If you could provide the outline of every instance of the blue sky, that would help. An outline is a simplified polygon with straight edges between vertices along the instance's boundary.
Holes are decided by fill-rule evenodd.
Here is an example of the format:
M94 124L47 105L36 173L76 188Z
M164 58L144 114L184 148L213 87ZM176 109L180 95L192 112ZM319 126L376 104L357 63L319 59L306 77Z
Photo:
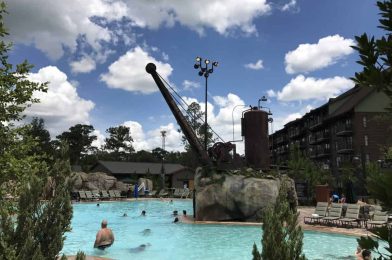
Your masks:
M30 78L37 81L50 81L48 94L36 94L42 102L26 110L27 121L34 116L43 117L53 137L78 123L93 124L99 139L95 144L99 146L103 142L106 129L112 126L125 125L130 126L136 150L150 150L161 145L160 130L168 131L166 146L168 150L182 150L181 137L176 122L152 79L144 70L145 65L151 61L157 63L157 70L174 86L187 102L199 101L204 109L204 80L193 67L196 55L220 63L208 80L208 119L215 131L228 141L232 138L232 114L235 120L235 138L241 137L239 121L242 109L240 105L257 105L258 99L265 94L269 100L264 105L271 109L274 119L273 130L279 129L287 122L300 116L353 86L349 78L361 69L355 62L358 58L358 54L349 47L354 44L354 36L365 33L378 36L383 33L378 29L378 10L373 0L332 0L326 1L302 0L225 0L176 1L164 0L149 1L139 0L50 0L6 0L9 11L6 21L14 47L10 57L14 64L25 59L36 65Z

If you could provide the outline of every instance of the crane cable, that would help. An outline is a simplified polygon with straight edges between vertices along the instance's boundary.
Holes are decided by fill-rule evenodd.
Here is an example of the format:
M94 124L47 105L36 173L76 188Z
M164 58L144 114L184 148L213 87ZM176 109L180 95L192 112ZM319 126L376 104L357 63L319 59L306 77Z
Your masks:
M186 107L187 108L189 108L189 106L187 103L175 90L159 73L157 73L158 75L161 79L171 90L182 102ZM184 108L180 101L171 93L170 94L178 105L193 119L196 120L198 120L193 114L187 111L188 110ZM222 142L226 142L210 127L207 123L207 127L213 132L211 133L215 134ZM201 118L199 118L200 121L202 121L202 123L205 123L203 119Z

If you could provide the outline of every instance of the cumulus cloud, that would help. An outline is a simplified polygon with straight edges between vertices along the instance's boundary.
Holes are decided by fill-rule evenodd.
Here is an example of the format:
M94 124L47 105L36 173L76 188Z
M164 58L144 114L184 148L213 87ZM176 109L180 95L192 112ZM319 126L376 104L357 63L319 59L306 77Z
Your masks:
M314 109L311 105L307 105L298 111L298 112L281 115L277 117L274 117L273 126L273 128L271 132L274 132L279 130L283 128L285 124L302 117L303 115L307 113L311 110Z
M159 91L151 76L145 70L145 66L151 62L156 64L158 73L167 81L173 70L170 64L161 62L152 57L140 47L139 45L122 56L110 65L107 73L101 75L101 80L105 82L108 87L123 89L131 92L135 92L145 94L150 94Z
M44 118L45 124L52 137L57 135L70 128L69 127L79 123L89 123L90 112L94 108L94 104L92 101L84 99L78 96L77 89L67 80L67 75L54 66L49 66L40 69L37 73L32 73L29 75L29 79L36 82L49 82L47 93L39 92L35 92L32 97L40 99L40 103L36 103L26 109L25 112L28 120L34 117Z
M140 1L126 0L129 16L134 22L136 26L142 27L157 28L162 25L168 26L172 26L176 23L186 26L202 34L205 28L211 28L221 34L226 34L231 30L238 29L247 34L251 34L257 32L253 20L258 17L266 14L272 9L266 0L245 0L241 1L233 0L204 0L194 1L190 0L182 1L169 1L165 0L149 1Z
M177 127L172 123L165 125L153 130L145 132L142 126L139 122L133 121L127 121L123 123L124 126L128 126L130 129L131 135L134 140L132 144L136 151L145 150L150 151L157 147L161 147L162 143L161 135L161 131L164 130L166 131L166 139L165 143L166 147L166 150L171 151L182 151L184 150L183 146L181 142L181 133L177 132Z
M5 16L6 23L10 29L11 38L15 43L32 44L37 48L45 53L52 59L59 59L64 53L64 47L74 52L78 45L77 40L83 40L83 42L97 52L101 52L103 48L103 42L110 42L112 39L112 33L108 28L93 22L91 18L96 17L102 17L107 21L121 20L127 13L127 7L124 3L119 1L91 0L82 3L78 0L53 0L49 1L43 0L12 0L7 3L9 12L13 15Z
M256 63L249 63L244 65L244 67L249 69L256 70L260 70L264 68L263 66L263 62L260 58Z
M182 84L183 85L183 89L186 90L190 90L200 88L200 84L199 82L195 82L187 80L184 80Z
M78 61L71 62L70 64L72 72L77 73L86 73L90 72L96 68L96 63L91 57L85 56Z
M334 97L351 88L354 87L354 83L349 79L342 77L337 76L332 78L318 79L311 77L306 78L306 77L302 75L298 75L297 77L291 80L288 84L284 86L282 90L277 92L277 99L281 101L310 100L309 99L327 100L329 98Z
M300 44L295 50L288 52L285 56L286 72L290 74L299 73L303 72L304 73L321 69L336 63L339 60L350 54L354 51L350 46L352 46L356 43L351 39L346 39L338 35L333 35L322 38L315 44Z
M105 144L105 137L99 130L95 129L92 134L93 135L97 136L97 139L92 142L92 146L99 148L102 148Z

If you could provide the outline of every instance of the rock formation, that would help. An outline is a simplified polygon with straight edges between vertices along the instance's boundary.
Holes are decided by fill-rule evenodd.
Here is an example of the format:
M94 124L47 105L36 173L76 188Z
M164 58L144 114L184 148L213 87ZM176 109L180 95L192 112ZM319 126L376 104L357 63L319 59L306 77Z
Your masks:
M108 174L102 172L90 173L78 172L74 172L71 176L73 183L73 191L82 190L110 190L117 189L115 190L125 191L129 190L128 185L122 182L117 180L114 176L106 175Z
M276 201L281 183L285 181L288 188L288 198L292 207L297 207L297 196L295 190L295 185L293 180L289 178L282 178L270 176L258 177L251 177L243 175L233 174L213 174L209 177L203 177L202 171L197 171L195 178L196 200L196 216L197 220L206 221L257 221L261 219L263 211L267 206L272 204Z

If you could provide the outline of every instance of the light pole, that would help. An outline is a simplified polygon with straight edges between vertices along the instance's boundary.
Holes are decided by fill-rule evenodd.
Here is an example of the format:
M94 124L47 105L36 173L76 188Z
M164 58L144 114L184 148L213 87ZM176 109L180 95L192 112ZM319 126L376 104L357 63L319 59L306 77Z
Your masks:
M195 69L199 69L199 73L197 74L200 76L204 76L205 78L205 119L204 121L205 125L205 129L204 140L205 150L207 151L208 140L208 136L207 131L208 133L207 114L207 96L208 76L214 71L214 67L218 67L218 62L215 61L211 63L210 60L206 59L204 61L204 67L202 63L203 59L201 57L197 57L194 66Z
M244 105L240 104L241 105L237 105L233 107L232 112L232 125L233 129L232 134L233 135L232 139L233 143L235 141L234 136L234 114L233 116L234 111L236 108L242 106L240 107L245 107L248 105Z
M168 133L164 130L163 130L159 133L161 133L162 139L162 156L161 173L161 182L162 188L165 188L165 176L164 159L165 143L166 133Z

